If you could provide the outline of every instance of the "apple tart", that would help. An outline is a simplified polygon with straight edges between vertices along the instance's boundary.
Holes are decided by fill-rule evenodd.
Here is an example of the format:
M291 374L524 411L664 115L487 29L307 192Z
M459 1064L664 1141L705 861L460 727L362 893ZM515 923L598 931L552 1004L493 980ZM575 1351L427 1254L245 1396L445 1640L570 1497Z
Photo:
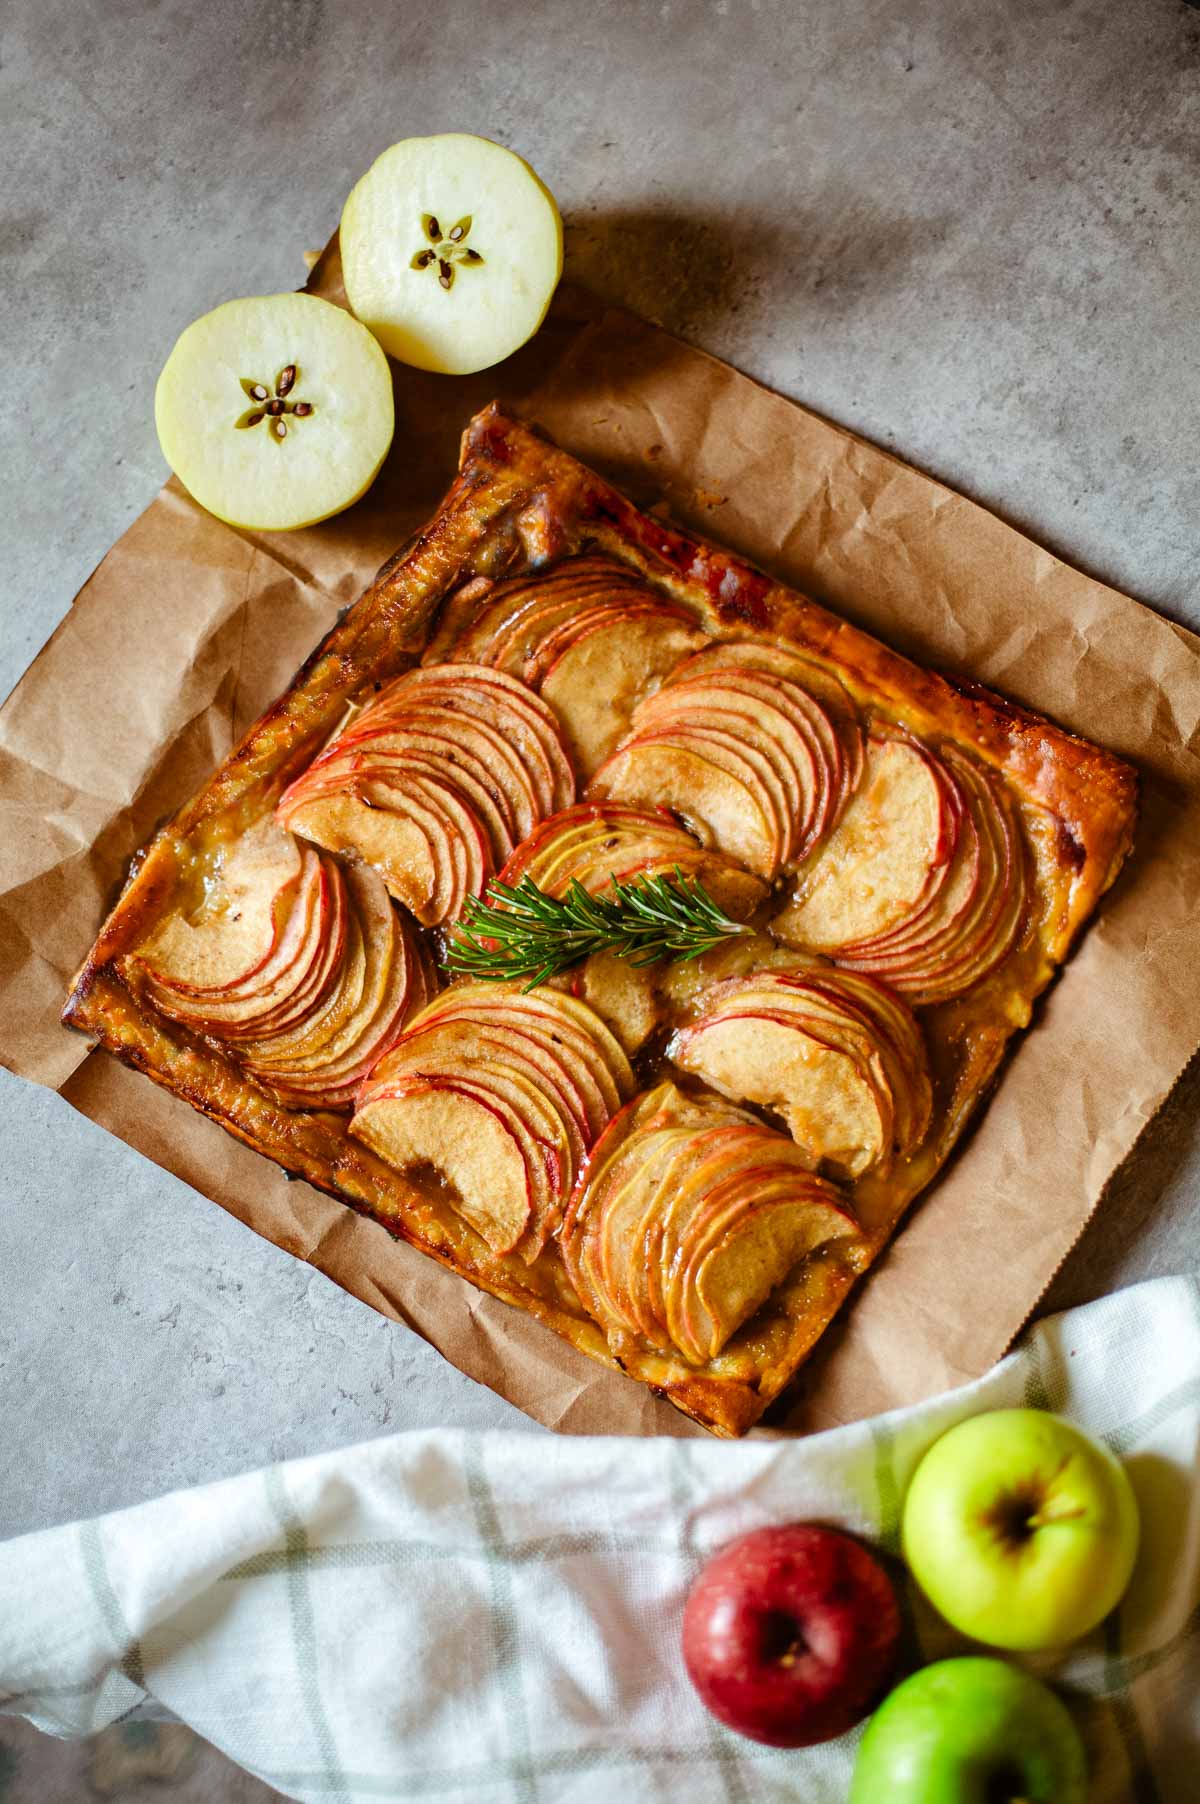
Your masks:
M729 554L638 510L598 476L493 406L469 424L458 477L429 526L391 561L211 779L146 848L76 980L63 1018L266 1154L722 1434L742 1434L785 1388L862 1273L940 1167L1130 847L1136 808L1135 774L1114 757L974 686L932 674ZM552 960L532 952L546 920L563 930Z

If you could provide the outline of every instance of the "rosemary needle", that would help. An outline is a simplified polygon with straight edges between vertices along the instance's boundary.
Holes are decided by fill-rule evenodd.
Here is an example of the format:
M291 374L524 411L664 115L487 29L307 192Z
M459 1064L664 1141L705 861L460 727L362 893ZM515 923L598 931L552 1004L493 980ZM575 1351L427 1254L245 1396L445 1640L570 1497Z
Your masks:
M561 898L549 897L526 875L515 887L493 880L484 899L471 897L448 942L444 961L451 973L486 981L525 980L526 991L598 952L608 951L638 967L664 959L690 960L730 938L751 933L750 927L726 917L697 879L685 878L677 865L675 874L636 878L624 884L614 877L609 888L601 895L592 895L574 878Z

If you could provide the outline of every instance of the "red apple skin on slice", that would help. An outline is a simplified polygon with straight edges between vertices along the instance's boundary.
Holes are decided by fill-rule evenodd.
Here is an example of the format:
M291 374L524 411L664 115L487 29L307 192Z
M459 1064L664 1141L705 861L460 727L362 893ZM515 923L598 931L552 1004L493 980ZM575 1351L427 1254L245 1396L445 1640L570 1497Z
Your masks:
M598 554L582 554L549 567L497 582L475 579L449 597L422 661L428 666L451 661L493 663L519 677L525 655L518 637L527 615L555 598L564 605L563 618L568 618L583 605L617 598L644 588L636 571L614 559Z
M580 1299L604 1329L617 1356L629 1340L680 1354L688 1363L702 1367L716 1358L806 1257L831 1241L856 1237L858 1228L835 1188L806 1168L794 1144L753 1117L711 1096L688 1096L668 1081L637 1098L609 1125L570 1201L560 1236L564 1260Z
M634 712L627 737L595 773L587 791L589 799L608 799L632 805L667 805L682 816L704 842L732 856L770 883L805 859L836 820L857 770L860 728L843 691L834 716L820 699L796 680L796 667L755 666L737 647L714 646L684 660ZM728 669L721 661L729 650Z
M727 1097L751 1101L784 1119L795 1141L809 1152L815 1166L826 1162L851 1179L885 1160L886 1128L874 1090L854 1059L838 1046L795 1021L748 1007L742 1013L731 1010L677 1034L668 1045L668 1057L682 1070L701 1079Z
M1001 779L949 745L935 753L903 735L874 737L865 782L821 857L805 876L792 903L775 920L771 929L788 944L823 952L841 965L876 977L915 1004L929 1005L962 995L1010 953L1028 913L1028 861L1018 812ZM942 793L941 830L935 829L931 783Z
M493 1251L534 1261L560 1222L564 1202L595 1140L633 1085L633 1074L618 1043L588 1007L547 988L524 994L516 986L465 983L453 986L416 1015L362 1088L351 1130L363 1138L400 1170L422 1165L439 1171L452 1188L452 1206L482 1235ZM493 1105L523 1160L527 1209L515 1227L514 1186L506 1180L502 1209L494 1214L486 1150L473 1125L484 1102ZM419 1119L404 1126L401 1120L430 1085L445 1093L439 1106L422 1105ZM484 1138L495 1144L498 1130L488 1125Z
M775 823L757 799L746 772L738 776L708 755L707 748L699 743L682 744L678 738L655 736L630 741L600 767L587 790L589 801L615 801L638 807L664 806L676 814L705 847L718 849L769 882L778 869L778 841Z
M385 1091L361 1104L353 1119L353 1133L399 1172L432 1165L431 1149L437 1148L437 1167L455 1191L455 1210L482 1236L494 1253L503 1253L518 1245L532 1212L530 1163L517 1126L496 1099L460 1080L413 1077L393 1092Z
M858 973L845 973L804 955L778 950L771 966L705 984L702 973L691 1006L696 1018L676 1031L666 1050L673 1063L733 1099L779 1113L815 1168L827 1163L841 1176L857 1177L874 1168L886 1173L895 1158L910 1157L928 1130L933 1095L923 1041L914 1018L897 996ZM733 961L716 959L709 966L710 974Z
M795 899L773 925L783 939L821 953L877 936L911 917L945 878L951 853L949 788L937 763L916 742L904 737L878 735L870 742L863 782Z
M659 593L614 561L588 556L567 560L544 573L510 580L485 592L476 612L452 605L425 658L431 666L446 657L490 664L539 692L555 711L579 775L586 780L619 741L639 700L653 691L685 654L706 643L706 634L686 608Z
M574 878L590 894L599 895L609 888L614 877L623 882L681 872L685 878L696 878L725 912L738 921L748 919L769 894L768 886L728 858L706 849L662 808L649 809L583 802L548 818L517 848L500 873L500 880L515 887L526 875L546 894L561 898Z
M568 805L574 798L575 776L553 711L512 678L485 665L456 664L410 670L387 685L286 790L277 808L278 821L327 849L359 858L380 871L392 894L426 926L440 926L456 919L468 894L481 895L497 854L508 854L510 833L527 833L538 818ZM460 755L448 748L445 772L436 770L436 748L461 741Z
M361 974L349 973L354 985L350 1006L343 1006L333 1025L317 1016L311 1033L300 1032L247 1046L242 1053L250 1070L289 1103L302 1107L343 1108L351 1104L366 1073L389 1051L402 1032L406 1017L425 1006L433 979L427 953L405 921L393 909L380 880L365 868L348 874L348 887L364 954Z
M702 629L665 610L613 609L559 651L539 683L539 693L555 709L581 779L586 781L611 753L627 729L636 705L686 653L704 640Z
M200 908L190 917L173 911L138 949L139 959L155 980L179 994L219 994L235 985L248 983L271 957L290 914L302 873L301 849L294 838L266 817L249 828L227 849L221 851L205 874L205 888Z

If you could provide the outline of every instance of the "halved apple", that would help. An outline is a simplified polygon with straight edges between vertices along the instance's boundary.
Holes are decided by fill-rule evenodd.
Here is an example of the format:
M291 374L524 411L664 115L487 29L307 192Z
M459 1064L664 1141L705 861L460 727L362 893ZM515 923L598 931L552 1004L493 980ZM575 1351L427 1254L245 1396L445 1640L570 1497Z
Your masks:
M834 1241L853 1239L857 1226L834 1187L810 1171L795 1145L756 1119L710 1095L689 1096L667 1081L635 1099L609 1126L572 1196L560 1235L564 1261L580 1299L604 1329L616 1354L630 1340L677 1353L694 1366L714 1360L809 1255Z
M852 1179L875 1167L886 1172L895 1159L910 1156L928 1129L932 1103L931 1085L920 1031L902 1003L876 982L794 955L787 968L762 970L721 981L701 996L699 1018L676 1031L667 1048L668 1059L730 1098L754 1103L779 1114L814 1168L824 1164Z
M879 732L872 739L864 781L833 837L771 928L788 944L824 952L840 965L876 976L917 1004L932 1004L962 994L1009 954L1028 911L1028 862L1016 807L1001 779L949 745L935 752L904 735Z
M155 394L156 427L164 458L196 501L219 518L250 529L287 530L314 523L349 506L370 487L392 442L394 423L392 380L386 359L372 334L341 308L308 294L280 294L228 301L196 321L179 337L160 375Z
M472 593L468 606L449 604L443 624L424 657L429 666L445 656L487 663L518 678L545 698L554 709L580 775L586 778L607 757L625 731L636 704L653 691L686 654L706 642L705 633L689 610L646 585L637 573L612 560L586 554L553 566L549 571L506 581Z
M467 895L482 895L490 875L541 817L561 809L574 797L574 777L556 720L547 706L509 675L485 666L453 664L409 671L386 686L283 793L276 817L284 825L326 849L356 856L378 869L392 894L427 926L441 925L458 918Z
M496 1254L513 1253L531 1263L557 1228L565 1199L595 1140L634 1086L633 1074L618 1043L588 1007L549 988L525 993L514 986L467 983L452 986L417 1015L362 1088L350 1130L398 1169L433 1168L450 1185L453 1206Z
M836 702L818 698L812 687L832 692L833 682L818 672L808 689L798 679L809 671L809 661L763 644L716 645L682 661L634 711L628 737L595 773L587 791L589 798L670 806L703 841L735 857L770 882L805 859L833 827L859 774L861 730L844 691Z
M456 133L402 140L383 152L351 191L341 217L340 242L344 283L352 309L394 358L422 369L461 375L489 367L517 350L539 327L562 272L562 224L554 198L524 159L485 138Z

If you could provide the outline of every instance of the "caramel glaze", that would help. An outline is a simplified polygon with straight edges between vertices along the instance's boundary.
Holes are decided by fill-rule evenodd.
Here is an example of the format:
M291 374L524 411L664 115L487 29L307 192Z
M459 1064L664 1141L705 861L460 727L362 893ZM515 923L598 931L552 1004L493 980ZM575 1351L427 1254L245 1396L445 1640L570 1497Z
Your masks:
M63 1017L278 1163L366 1214L481 1287L525 1309L595 1359L624 1369L719 1434L742 1434L787 1385L852 1286L945 1160L998 1069L1010 1036L1029 1022L1033 1006L1129 850L1136 810L1136 777L1122 762L982 689L922 670L836 616L729 555L637 510L600 478L492 406L467 428L458 478L429 526L393 559L205 786L137 857L126 888L77 977ZM265 811L357 706L419 657L448 598L473 583L483 599L490 579L540 567L589 549L618 558L686 607L713 639L766 638L800 646L840 680L864 717L901 725L933 747L950 741L1001 773L1020 812L1031 870L1031 902L1018 943L1003 964L959 999L917 1011L929 1050L935 1098L931 1130L913 1156L848 1188L863 1234L810 1256L705 1369L634 1343L612 1348L574 1295L554 1241L532 1265L493 1254L457 1213L436 1172L398 1175L350 1137L342 1115L289 1110L239 1071L225 1049L189 1034L152 1010L128 954L170 909L195 910L223 846ZM663 1061L660 1048L679 1011L667 1010L662 1035L636 1060L639 1083L681 1075Z

